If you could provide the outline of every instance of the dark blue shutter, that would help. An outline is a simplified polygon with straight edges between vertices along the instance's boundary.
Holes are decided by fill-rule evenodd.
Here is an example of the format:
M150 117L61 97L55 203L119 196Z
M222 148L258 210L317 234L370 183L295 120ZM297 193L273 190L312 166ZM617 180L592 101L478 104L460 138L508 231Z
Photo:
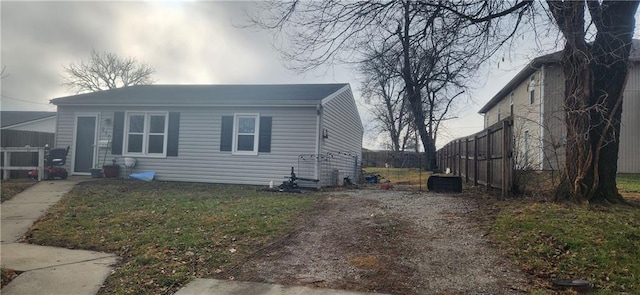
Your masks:
M123 142L124 124L124 112L114 112L113 124L112 139L111 143L112 143L111 153L114 155L122 155Z
M221 151L231 151L232 149L233 133L233 116L223 116L222 118L221 127L220 150Z
M169 115L168 129L167 148L167 156L178 156L179 136L180 116L180 112L170 112Z
M271 151L271 139L272 121L272 117L260 117L259 140L259 144L258 151L268 153Z

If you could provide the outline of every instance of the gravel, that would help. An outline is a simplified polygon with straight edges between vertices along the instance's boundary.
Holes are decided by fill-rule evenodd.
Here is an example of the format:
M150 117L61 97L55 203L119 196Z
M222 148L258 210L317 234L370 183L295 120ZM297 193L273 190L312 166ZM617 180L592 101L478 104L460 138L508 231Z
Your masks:
M398 294L522 294L527 292L527 278L494 249L469 214L478 209L478 203L469 197L424 192L364 190L332 192L294 233L258 251L235 269L229 272L235 279L253 281L343 289L358 291Z
M498 254L496 249L492 248L479 227L473 224L468 214L478 209L478 204L469 198L452 195L423 192L416 193L397 191L369 191L361 190L348 193L351 197L378 201L380 207L384 212L401 214L404 218L411 220L411 228L422 234L412 238L410 242L418 249L416 257L403 257L403 263L417 267L413 280L416 294L456 293L473 294L519 294L526 293L527 287L525 276L521 273L503 257Z

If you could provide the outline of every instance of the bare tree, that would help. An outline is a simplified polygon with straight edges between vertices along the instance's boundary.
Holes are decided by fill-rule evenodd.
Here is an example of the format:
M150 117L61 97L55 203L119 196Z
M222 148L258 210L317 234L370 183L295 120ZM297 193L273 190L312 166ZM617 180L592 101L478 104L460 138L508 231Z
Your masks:
M367 60L360 65L359 70L364 78L361 89L364 98L377 123L377 129L388 136L389 140L388 145L391 150L396 151L404 151L407 146L409 138L413 135L414 125L408 116L410 112L405 95L402 79L397 74L394 68L395 64L383 59L381 55L374 54L371 58Z
M276 44L285 44L280 49L290 68L300 71L305 71L329 64L342 63L363 63L373 47L375 53L383 56L384 60L395 61L395 69L403 81L405 96L410 107L412 118L424 148L426 169L435 168L435 136L440 117L434 116L436 108L445 111L449 108L431 105L438 102L443 93L454 93L449 99L454 100L459 92L443 91L453 86L464 86L462 77L475 71L479 63L487 59L500 46L506 35L514 34L515 29L504 32L498 22L502 16L510 17L511 12L521 12L529 6L529 1L505 4L500 1L447 1L433 2L399 1L377 2L366 1L346 2L339 1L303 2L298 1L288 2L272 1L265 4L259 15L251 16L252 25L275 31ZM482 21L474 21L461 15L477 17Z
M82 60L78 63L72 63L64 68L66 75L64 85L76 93L91 92L136 85L144 85L153 83L152 75L156 72L153 68L143 63L140 63L133 58L120 58L116 54L107 52L100 52L92 50L88 61Z
M635 1L605 1L587 0L585 1L547 1L549 8L566 41L561 62L565 78L564 104L567 139L565 176L556 193L556 198L560 200L584 201L596 203L620 203L624 201L617 189L616 180L621 115L624 89L629 65L629 58L635 26L635 16L639 3ZM589 30L596 30L594 41L588 39ZM587 10L590 16L592 27L587 26Z

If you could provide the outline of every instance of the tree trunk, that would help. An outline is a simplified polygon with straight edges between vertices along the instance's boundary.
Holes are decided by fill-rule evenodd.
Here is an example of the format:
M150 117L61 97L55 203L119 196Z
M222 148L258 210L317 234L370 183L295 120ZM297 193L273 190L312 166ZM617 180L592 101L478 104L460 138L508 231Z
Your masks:
M402 54L402 77L405 83L407 98L413 116L414 124L418 132L425 151L424 162L424 169L431 170L435 168L435 146L425 125L425 114L423 108L423 104L420 86L414 79L412 74L411 59L410 53L411 49L409 32L410 18L410 2L404 2L404 23L398 27L397 33L403 49Z
M628 71L628 61L635 22L634 16L638 2L608 2L601 15L601 19L596 20L598 31L595 42L588 44L584 39L584 2L573 2L564 6L562 31L567 41L563 54L562 63L565 79L565 115L567 140L565 174L556 192L556 199L578 202L601 203L620 203L624 202L616 187L616 178L619 142L619 136L624 88Z

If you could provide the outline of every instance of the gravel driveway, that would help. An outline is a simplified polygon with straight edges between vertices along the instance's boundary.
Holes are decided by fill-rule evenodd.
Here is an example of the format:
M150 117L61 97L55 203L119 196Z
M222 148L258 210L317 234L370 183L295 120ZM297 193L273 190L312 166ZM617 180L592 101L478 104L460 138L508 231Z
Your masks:
M302 285L394 294L524 294L527 289L527 279L494 249L489 244L468 214L478 209L477 203L469 197L421 192L366 190L353 190L331 193L325 201L320 202L312 214L306 216L304 224L295 232L264 249L258 251L242 264L226 273L234 275L234 279L295 285Z

